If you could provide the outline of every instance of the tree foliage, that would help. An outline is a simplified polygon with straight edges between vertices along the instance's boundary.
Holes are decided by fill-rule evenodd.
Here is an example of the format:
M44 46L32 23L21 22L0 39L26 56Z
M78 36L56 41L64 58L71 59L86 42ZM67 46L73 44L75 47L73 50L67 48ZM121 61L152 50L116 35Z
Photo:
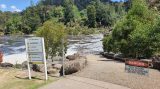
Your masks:
M152 40L151 40L149 35L150 33L153 29L153 27L156 21L155 21L157 16L155 12L149 9L148 8L147 4L145 0L132 0L132 6L128 13L124 18L117 22L111 35L111 36L105 38L104 41L104 50L108 51L119 52L124 54L125 56L130 57L138 58L139 57L150 57L154 52L154 47L152 47Z
M57 55L60 55L62 54L62 39L64 39L64 44L66 48L66 44L65 37L66 37L65 26L63 24L59 23L56 22L58 21L50 20L48 21L46 21L43 25L42 27L38 28L37 32L36 30L36 35L40 37L44 37L45 45L45 46L47 57L51 56L52 59L55 55L59 54Z
M75 17L73 9L74 7L74 2L71 0L64 0L63 4L64 8L64 19L65 25L70 22L74 22L75 21Z
M22 20L21 16L18 16L20 15L16 13L14 14L13 14L11 18L6 22L6 30L5 31L9 33L17 33L21 31L22 29L22 24L21 20L22 22L21 18Z
M53 18L58 20L58 22L61 22L65 24L66 26L75 28L77 26L85 26L97 28L104 28L113 26L114 23L124 15L125 11L123 5L125 4L122 2L111 2L111 0L41 0L36 4L35 5L32 1L31 4L31 5L21 12L4 12L0 11L0 21L0 32L4 32L6 34L12 34L12 31L18 32L22 32L25 34L31 34L36 31L39 26L41 26L47 21ZM19 14L17 16L13 15L15 14Z
M22 31L28 34L32 33L34 31L38 28L39 25L40 27L40 22L41 22L40 18L37 12L38 12L36 8L34 7L30 7L26 9L23 13L22 21L24 26L23 25L24 29L23 27L24 30Z
M92 28L96 27L96 9L94 5L89 5L87 8L87 12L88 22L88 26L90 27L94 27Z

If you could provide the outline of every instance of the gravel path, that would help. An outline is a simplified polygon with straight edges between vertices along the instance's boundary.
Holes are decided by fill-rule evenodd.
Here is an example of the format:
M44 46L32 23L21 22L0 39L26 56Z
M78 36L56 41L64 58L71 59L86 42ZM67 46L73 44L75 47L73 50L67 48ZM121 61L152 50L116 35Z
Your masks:
M160 72L156 70L152 69L149 69L149 76L144 76L135 74L127 73L126 73L124 69L125 69L125 64L120 62L119 62L109 59L104 58L98 55L89 55L87 56L88 62L88 66L86 68L79 72L73 75L76 76L85 77L87 78L94 79L106 82L108 82L124 86L128 87L132 89L160 89Z
M39 88L40 89L131 89L129 88L118 85L110 83L100 81L86 78L73 76L66 76L66 77L61 79L46 86Z

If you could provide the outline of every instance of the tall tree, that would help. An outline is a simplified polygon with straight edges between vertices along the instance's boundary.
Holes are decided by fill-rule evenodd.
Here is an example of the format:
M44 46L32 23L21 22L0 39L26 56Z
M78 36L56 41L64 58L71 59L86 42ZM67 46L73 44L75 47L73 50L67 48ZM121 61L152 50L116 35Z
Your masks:
M132 1L133 0L124 0L124 6L127 12L131 7Z
M36 6L32 7L28 7L23 13L22 21L23 23L23 32L29 34L36 30L37 28L41 23L40 17L39 17L37 9L34 7Z
M17 33L22 31L22 24L21 20L22 22L20 14L16 13L14 13L14 15L13 13L11 17L6 23L6 32L9 33Z
M111 26L114 21L114 17L116 17L115 14L115 10L113 6L108 3L104 4L98 0L96 0L96 5L95 3L96 11L96 20L99 26L103 26L106 27Z
M4 34L8 34L6 26L8 21L8 19L9 21L12 16L12 13L8 11L2 13L2 18L4 19L1 19L2 23L2 27Z
M96 9L94 5L90 5L87 7L87 11L88 23L88 27L94 27L92 28L96 27Z
M70 22L74 22L75 21L75 17L73 9L74 8L74 4L73 0L64 0L63 4L64 8L64 19L65 25Z

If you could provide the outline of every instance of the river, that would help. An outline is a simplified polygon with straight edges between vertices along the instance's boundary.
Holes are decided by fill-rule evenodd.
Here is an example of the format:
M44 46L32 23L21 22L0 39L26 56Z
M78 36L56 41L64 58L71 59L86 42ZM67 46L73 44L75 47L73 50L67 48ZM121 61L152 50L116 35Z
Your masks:
M4 55L4 61L2 62L8 62L14 64L20 64L25 61L27 60L26 57L25 44L24 40L30 36L1 36L0 39L0 50L3 51ZM102 42L101 40L103 39L103 35L101 34L92 34L94 35L82 36L68 36L68 44L67 49L66 56L69 55L71 55L75 53L80 52L84 54L88 54L92 53L92 54L101 52L103 51L102 46Z

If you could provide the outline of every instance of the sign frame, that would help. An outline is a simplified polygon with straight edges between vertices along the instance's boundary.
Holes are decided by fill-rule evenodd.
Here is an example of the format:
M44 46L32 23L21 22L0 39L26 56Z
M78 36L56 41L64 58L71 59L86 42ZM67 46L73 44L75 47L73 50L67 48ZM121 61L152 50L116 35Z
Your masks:
M148 77L149 73L149 62L146 62L148 63L138 60L125 60L125 71L129 73L132 73L142 75L147 75Z
M26 54L28 65L27 63L28 67L28 73L30 81L31 79L31 75L30 62L35 63L44 63L45 71L45 80L48 80L47 70L46 57L45 49L44 38L40 37L32 37L30 38L26 38L25 40L26 50ZM28 47L33 45L31 43L29 46L29 41L32 39L37 39L41 41L41 44L42 52L38 50L40 49L35 49L33 48L35 50L31 51L27 50L30 48ZM32 56L33 57L32 59L30 55L32 54L43 54L41 55L42 59L40 60L34 60L33 62L33 58L34 58L37 59L38 59L38 56L36 56L36 57L32 55ZM34 46L35 47L36 47L35 43Z

